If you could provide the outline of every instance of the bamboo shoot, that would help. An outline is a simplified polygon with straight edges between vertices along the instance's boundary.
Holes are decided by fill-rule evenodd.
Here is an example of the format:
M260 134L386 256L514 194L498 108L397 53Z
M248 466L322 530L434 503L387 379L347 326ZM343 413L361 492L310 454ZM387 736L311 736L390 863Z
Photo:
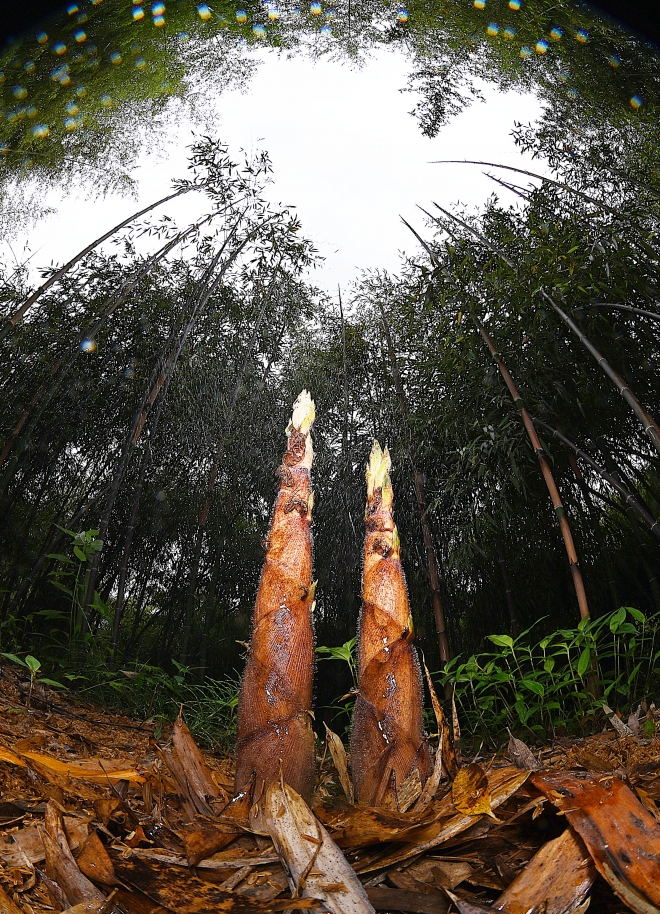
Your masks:
M267 542L266 556L255 605L249 657L241 688L238 711L236 791L245 786L255 774L253 802L257 802L271 783L280 776L280 764L283 780L307 800L311 799L315 768L315 745L311 722L311 713L314 659L314 640L312 620L315 586L312 582L311 518L313 499L310 474L313 456L310 429L315 417L314 404L307 391L303 391L294 404L293 415L287 429L288 442L282 465L277 472L279 490Z
M393 491L389 475L391 463L388 449L382 452L378 442L374 442L366 475L367 482L366 531L363 578L363 604L360 616L358 651L358 690L351 734L352 778L358 802L369 806L392 805L404 781L418 771L422 787L429 776L431 767L427 743L423 733L422 682L418 659L412 644L413 628L403 570L401 565L399 535L392 516Z

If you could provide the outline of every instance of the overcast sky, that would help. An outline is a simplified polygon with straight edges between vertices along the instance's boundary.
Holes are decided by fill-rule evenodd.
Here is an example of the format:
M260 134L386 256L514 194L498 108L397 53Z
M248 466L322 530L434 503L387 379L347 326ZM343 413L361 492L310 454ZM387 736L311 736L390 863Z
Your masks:
M424 138L410 113L416 96L398 91L405 86L409 63L401 53L382 49L361 70L335 61L280 57L276 52L261 52L264 59L245 92L232 92L208 99L210 129L236 152L241 147L250 150L267 149L273 161L275 183L272 198L297 207L304 233L313 240L327 261L311 275L312 282L335 294L338 283L347 288L362 268L383 267L396 272L400 250L415 251L415 241L399 219L400 214L418 228L423 227L423 215L415 205L429 206L432 199L446 207L458 202L478 207L496 187L476 166L429 165L430 160L477 158L541 170L539 163L521 157L509 135L515 121L526 123L537 118L541 107L533 94L499 93L489 86L483 87L486 103L477 102L450 122L435 139ZM137 166L139 201L117 195L91 201L81 194L62 199L61 194L48 194L47 202L58 209L57 215L44 220L26 237L15 238L14 249L20 257L27 241L34 267L67 260L90 241L134 211L167 193L172 178L184 175L191 125L184 122L173 128L170 143L157 153L144 154ZM201 202L191 195L161 210L183 221L198 215Z

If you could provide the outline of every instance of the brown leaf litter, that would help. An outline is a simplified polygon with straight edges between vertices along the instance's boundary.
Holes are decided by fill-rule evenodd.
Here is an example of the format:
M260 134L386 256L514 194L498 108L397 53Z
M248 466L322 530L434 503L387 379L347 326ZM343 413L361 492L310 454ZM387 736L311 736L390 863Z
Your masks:
M438 704L439 749L426 787L413 778L399 788L396 808L365 807L352 803L346 749L330 731L311 807L282 780L272 783L260 808L250 806L250 784L235 797L233 758L200 751L181 716L165 738L156 741L152 722L142 723L44 691L28 711L18 672L4 668L0 684L0 914L188 914L298 910L354 914L376 911L436 914L499 911L509 914L569 914L577 912L660 914L660 738L646 739L630 725L621 733L606 721L604 732L581 740L562 740L537 753L512 737L507 758L464 758L460 768Z

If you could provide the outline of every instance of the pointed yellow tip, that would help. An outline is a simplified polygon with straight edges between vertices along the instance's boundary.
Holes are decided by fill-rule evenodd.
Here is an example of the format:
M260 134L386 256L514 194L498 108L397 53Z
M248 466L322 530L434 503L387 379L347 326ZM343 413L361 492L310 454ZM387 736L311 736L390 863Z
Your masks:
M391 555L396 558L400 558L400 538L398 532L398 527L394 526L392 537L392 550Z
M315 604L315 595L317 587L318 581L314 581L310 586L305 596L305 601L310 603Z
M368 497L371 497L376 489L380 488L384 490L391 487L389 476L389 471L391 467L391 460L388 448L383 451L380 446L377 440L374 440L366 472L366 477L368 492Z
M310 494L308 498L307 513L310 518L311 518L314 502L314 492L310 492Z
M286 430L287 435L290 435L293 429L298 429L304 436L308 433L315 419L315 404L307 390L303 390L299 395L294 404L291 420Z

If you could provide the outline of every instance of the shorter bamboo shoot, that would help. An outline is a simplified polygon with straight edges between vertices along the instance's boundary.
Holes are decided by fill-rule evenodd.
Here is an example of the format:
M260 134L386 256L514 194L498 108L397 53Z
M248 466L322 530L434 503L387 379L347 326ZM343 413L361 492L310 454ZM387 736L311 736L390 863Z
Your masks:
M266 547L266 556L255 605L249 657L241 688L238 711L236 790L240 790L255 776L253 802L257 802L271 783L280 776L306 800L311 799L315 769L315 745L311 722L314 657L314 638L312 620L315 586L312 582L311 516L313 499L310 474L313 456L310 429L315 417L314 404L307 391L303 391L294 404L293 416L286 430L288 441L282 464L277 471L278 493Z
M360 616L358 648L358 690L351 734L351 757L353 785L358 802L369 806L392 805L403 782L417 770L423 786L431 771L428 747L423 731L422 676L413 642L413 627L404 575L401 564L399 535L392 516L393 490L389 475L391 463L388 449L382 452L378 442L374 442L366 475L367 484L366 529L363 578L363 604Z

